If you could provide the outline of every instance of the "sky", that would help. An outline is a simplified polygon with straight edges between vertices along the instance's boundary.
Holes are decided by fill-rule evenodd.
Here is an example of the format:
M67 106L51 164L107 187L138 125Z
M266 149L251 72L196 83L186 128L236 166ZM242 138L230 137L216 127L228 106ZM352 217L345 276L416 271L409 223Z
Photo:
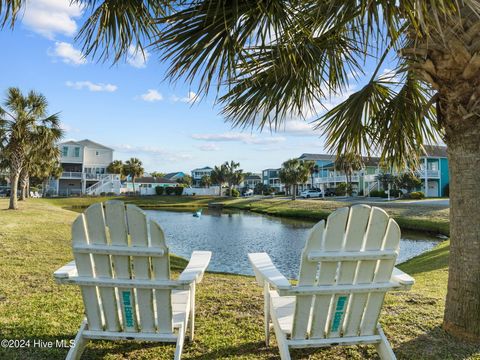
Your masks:
M276 132L235 129L219 115L221 108L214 106L212 96L196 102L194 89L183 83L172 84L164 80L168 64L160 63L158 54L147 51L145 57L131 49L130 56L119 64L101 63L83 56L80 44L74 42L74 37L81 25L85 14L79 6L70 6L70 0L31 0L13 31L7 28L0 31L0 43L3 50L0 59L0 102L9 87L18 87L24 92L33 89L48 97L50 114L59 112L65 134L64 140L81 140L86 138L113 148L115 159L125 160L131 157L137 157L143 162L145 170L165 172L182 171L187 172L198 167L218 165L226 161L233 160L240 162L243 171L259 172L263 169L280 167L282 161L299 156L303 153L325 153L323 138L319 132L313 130L313 125L302 119L289 119L281 131ZM349 92L327 100L322 104L327 108L331 108L361 86L352 82ZM372 61L364 66L366 76L371 74L375 65ZM388 73L388 64L382 71Z

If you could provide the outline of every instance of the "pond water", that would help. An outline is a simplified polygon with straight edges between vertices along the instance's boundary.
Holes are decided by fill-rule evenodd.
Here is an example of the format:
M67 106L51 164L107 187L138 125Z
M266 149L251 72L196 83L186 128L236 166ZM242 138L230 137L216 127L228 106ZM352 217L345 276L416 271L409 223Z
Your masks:
M313 222L291 219L277 218L248 212L205 209L200 218L193 217L191 212L153 211L146 211L148 215L158 221L165 233L167 243L172 253L179 255L188 259L194 250L211 250L213 254L208 270L213 271L252 275L253 272L247 258L247 254L253 252L267 252L275 264L284 275L293 279L297 277L301 251L303 249L308 231L314 224ZM419 233L402 232L399 255L396 263L402 262L431 248L439 242L438 238Z

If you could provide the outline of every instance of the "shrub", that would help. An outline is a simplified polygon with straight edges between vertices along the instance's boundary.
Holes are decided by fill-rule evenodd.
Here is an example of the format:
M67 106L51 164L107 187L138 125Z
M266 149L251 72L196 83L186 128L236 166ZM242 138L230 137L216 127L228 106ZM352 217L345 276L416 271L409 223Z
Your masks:
M358 196L364 196L364 191L362 190L360 190L357 195Z
M444 196L449 197L449 184L446 184L443 189Z
M100 196L106 196L106 192L102 192L101 191Z
M240 192L236 189L232 189L231 192L231 196L234 197L238 197L240 196Z
M348 185L345 183L339 183L335 189L336 196L343 196L347 194L347 189Z
M183 186L178 186L180 187L175 187L174 190L175 195L179 196L182 195L184 188Z
M390 196L393 197L400 197L403 193L399 190L395 189L391 189L390 192Z
M284 196L285 196L285 191L280 191L275 193L277 194L275 195Z
M159 195L163 195L164 191L164 187L160 186L156 186L155 189L156 194Z
M107 192L107 196L114 196L117 195L113 192Z
M425 194L423 192L419 191L417 192L411 192L410 194L410 198L413 199L423 199L425 198Z
M383 190L374 190L370 191L370 197L379 197L386 198L388 196L386 192Z
M165 189L166 195L172 195L174 193L175 189L176 188L170 187L166 187Z

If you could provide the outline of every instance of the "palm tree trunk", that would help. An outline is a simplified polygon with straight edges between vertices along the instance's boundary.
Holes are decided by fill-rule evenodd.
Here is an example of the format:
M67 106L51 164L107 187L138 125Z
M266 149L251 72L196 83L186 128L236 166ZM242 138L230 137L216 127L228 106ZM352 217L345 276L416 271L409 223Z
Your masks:
M475 131L471 129L461 136L457 133L447 134L448 153L450 169L450 246L448 286L443 327L450 333L458 338L480 341L480 204L479 200L480 178L478 171L480 167L480 120L476 117Z
M20 200L20 201L24 201L26 198L26 193L27 179L28 175L24 169L20 172L19 181L19 186L21 191Z
M293 186L293 195L292 199L295 200L296 200L297 190L297 186L299 185L295 184Z
M10 180L11 191L10 196L9 209L13 209L14 210L18 209L18 205L17 194L19 179L20 176L19 171L15 171L13 168L11 169Z

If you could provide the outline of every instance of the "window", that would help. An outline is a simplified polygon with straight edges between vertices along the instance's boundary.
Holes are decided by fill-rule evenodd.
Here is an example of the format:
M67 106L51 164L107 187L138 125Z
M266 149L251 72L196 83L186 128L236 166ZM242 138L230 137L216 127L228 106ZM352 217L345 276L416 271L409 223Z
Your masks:
M75 147L74 150L74 157L80 157L80 147Z
M62 149L62 155L63 157L67 157L68 155L68 146L63 146Z
M96 151L95 154L97 156L99 156L99 151Z

